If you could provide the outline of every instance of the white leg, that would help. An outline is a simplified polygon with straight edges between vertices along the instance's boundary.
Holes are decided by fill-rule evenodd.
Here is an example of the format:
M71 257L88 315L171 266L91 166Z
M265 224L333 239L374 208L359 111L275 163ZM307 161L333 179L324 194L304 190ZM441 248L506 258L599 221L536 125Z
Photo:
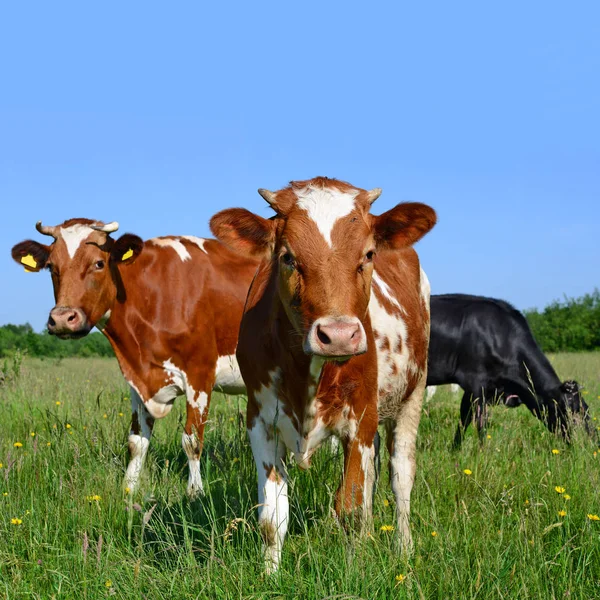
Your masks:
M455 394L459 392L460 388L461 387L457 384L453 383L454 384L450 384L450 389L451 393Z
M387 430L391 437L392 446L390 450L391 484L396 499L397 527L400 543L403 550L411 552L413 546L409 523L410 513L410 498L415 476L416 466L415 458L416 450L416 436L420 419L424 386L419 386L407 400L403 403L395 424Z
M196 393L189 385L186 391L187 407L187 417L186 424L182 437L182 447L188 459L189 473L187 493L190 498L195 498L204 494L203 485L200 470L200 457L202 450L202 445L204 432L205 420L208 409L209 397L207 393L203 392Z
M435 394L437 390L437 386L428 386L426 389L426 396L425 401L428 403Z
M128 443L130 454L130 461L127 468L124 485L132 491L137 487L145 458L148 449L154 421L136 390L131 387L132 423Z
M253 428L248 430L249 437L258 473L258 520L264 544L265 567L267 572L271 573L277 570L280 561L282 548L288 525L289 507L287 477L283 464L283 459L285 455L285 446L282 441L273 436L271 432L267 435L266 425L258 416L254 422Z

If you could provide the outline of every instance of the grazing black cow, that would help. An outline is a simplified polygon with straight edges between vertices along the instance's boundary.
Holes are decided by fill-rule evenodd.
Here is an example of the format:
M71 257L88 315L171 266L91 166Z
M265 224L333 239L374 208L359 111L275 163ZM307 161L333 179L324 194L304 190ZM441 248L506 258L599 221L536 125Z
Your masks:
M549 361L536 343L524 316L508 303L497 299L460 294L431 295L431 329L428 364L427 386L456 383L464 390L460 411L460 423L456 432L454 444L459 447L475 411L476 424L481 437L486 424L488 404L499 403L512 407L523 404L553 432L558 431L568 440L570 414L582 417L589 434L593 431L589 418L587 405L581 397L578 384L573 381L561 382Z

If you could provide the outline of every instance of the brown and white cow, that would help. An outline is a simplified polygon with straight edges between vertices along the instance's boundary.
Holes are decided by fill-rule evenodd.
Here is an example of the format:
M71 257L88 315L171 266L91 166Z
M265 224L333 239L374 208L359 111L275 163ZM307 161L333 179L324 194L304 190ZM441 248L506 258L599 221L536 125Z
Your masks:
M378 217L368 212L381 190L366 191L337 180L319 177L308 181L297 181L277 192L258 190L277 213L270 221L240 208L221 211L210 220L214 236L234 248L262 259L250 289L242 320L237 356L248 391L247 427L258 472L259 522L265 545L267 570L277 569L288 524L287 470L283 461L289 449L300 467L307 468L314 450L331 434L340 437L344 447L344 476L336 497L336 511L340 516L361 507L364 524L371 517L374 474L374 437L380 420L386 425L391 453L392 484L397 504L398 533L405 548L412 546L409 522L410 496L415 474L415 443L426 379L429 326L429 283L411 246L435 225L435 210L418 203L400 204Z
M72 219L54 227L35 225L39 232L54 237L54 242L48 246L31 240L18 243L12 250L12 257L29 271L51 270L56 306L51 310L48 321L48 332L63 338L83 337L95 326L101 329L112 345L123 373L131 388L132 421L129 439L130 459L124 484L132 489L137 485L155 420L168 414L176 397L184 394L187 400L187 417L182 437L182 444L189 461L188 495L194 496L203 491L199 462L212 389L218 389L227 393L243 393L245 389L235 356L239 326L248 288L257 267L257 261L234 253L217 241L190 236L168 236L142 241L138 236L126 234L115 240L109 235L118 229L118 223L107 224L87 219Z

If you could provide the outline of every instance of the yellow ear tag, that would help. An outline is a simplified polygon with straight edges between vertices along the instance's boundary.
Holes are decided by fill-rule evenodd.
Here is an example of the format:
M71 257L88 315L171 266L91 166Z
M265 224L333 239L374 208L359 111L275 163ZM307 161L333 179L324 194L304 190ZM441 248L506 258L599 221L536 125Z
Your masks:
M133 251L131 248L127 250L122 257L122 261L124 261L132 257L133 255Z
M31 267L31 269L36 269L37 267L37 263L34 258L31 254L30 254L23 256L21 259L21 263L25 265L27 267ZM25 271L27 272L31 272L30 270L26 268Z

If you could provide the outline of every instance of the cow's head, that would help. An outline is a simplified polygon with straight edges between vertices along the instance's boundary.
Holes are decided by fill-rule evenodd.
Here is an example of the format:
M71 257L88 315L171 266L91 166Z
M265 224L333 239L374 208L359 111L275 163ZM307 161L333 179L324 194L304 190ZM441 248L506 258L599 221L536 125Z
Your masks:
M581 388L577 382L573 380L567 380L561 384L560 388L561 396L568 413L568 417L573 420L576 424L583 424L588 434L596 435L590 418L589 407L581 395Z
M211 219L211 230L219 240L239 251L271 260L278 279L278 294L292 325L302 337L304 353L341 360L367 351L367 338L363 323L368 310L375 253L409 247L429 231L436 223L436 213L428 206L417 203L400 204L378 217L369 213L371 205L380 195L381 189L366 191L337 180L320 177L306 181L297 181L277 192L258 190L277 214L271 219L265 219L244 209L223 210Z
M117 265L133 263L143 246L142 240L133 234L126 234L114 241L109 235L118 229L118 223L114 222L106 224L88 219L71 219L58 226L43 226L39 221L35 228L41 233L55 238L52 244L45 245L33 240L23 241L12 248L12 258L30 272L38 272L46 267L51 273L56 304L50 313L47 325L49 332L62 338L73 338L85 336L110 310L116 298L119 278Z

